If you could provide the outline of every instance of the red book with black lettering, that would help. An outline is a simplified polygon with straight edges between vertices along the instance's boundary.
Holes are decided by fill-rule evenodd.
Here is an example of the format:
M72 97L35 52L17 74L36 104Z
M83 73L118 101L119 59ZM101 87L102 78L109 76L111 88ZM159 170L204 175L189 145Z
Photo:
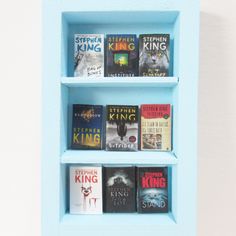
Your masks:
M138 167L137 173L138 183L138 204L137 208L139 213L164 213L168 212L169 207L168 200L168 168L166 167Z

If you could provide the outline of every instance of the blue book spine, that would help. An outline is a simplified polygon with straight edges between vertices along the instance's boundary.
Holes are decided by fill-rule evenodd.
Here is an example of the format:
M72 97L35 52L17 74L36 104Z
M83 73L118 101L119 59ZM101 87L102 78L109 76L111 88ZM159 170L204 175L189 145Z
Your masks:
M72 149L88 149L98 150L102 149L103 129L102 131L103 110L103 106L95 105L86 105L75 104L73 105L72 132L72 146L71 144Z

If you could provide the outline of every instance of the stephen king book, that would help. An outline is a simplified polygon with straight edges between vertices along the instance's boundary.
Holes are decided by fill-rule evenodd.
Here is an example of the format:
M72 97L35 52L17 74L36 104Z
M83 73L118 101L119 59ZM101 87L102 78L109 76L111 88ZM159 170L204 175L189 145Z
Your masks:
M74 37L74 76L77 77L99 77L104 76L104 35L102 34L75 34Z
M136 198L135 167L130 166L128 167L110 167L106 166L108 167L104 167L103 172L104 195L103 196L104 202L103 206L104 212L115 213L121 213L136 212Z
M169 34L144 34L139 36L139 75L141 76L160 77L164 77L169 76L170 58L170 38Z
M131 34L116 34L112 35L107 35L106 40L106 76L111 77L130 77L137 76L138 74L138 40L136 36L137 35Z
M167 151L171 151L171 105L169 104L148 104L144 105L141 105L141 150L152 150Z
M138 180L138 212L141 213L164 213L168 212L168 168L166 167L138 167L138 172L137 176Z
M102 126L103 120L102 122L103 114L103 106L95 105L85 105L75 104L73 105L72 122L72 143L71 148L74 149L92 149L97 150L102 148L103 131Z
M101 214L103 210L102 203L103 205L102 192L102 167L88 166L71 166L70 169L70 214Z
M138 147L138 106L107 105L106 134L106 150L111 151L137 151Z

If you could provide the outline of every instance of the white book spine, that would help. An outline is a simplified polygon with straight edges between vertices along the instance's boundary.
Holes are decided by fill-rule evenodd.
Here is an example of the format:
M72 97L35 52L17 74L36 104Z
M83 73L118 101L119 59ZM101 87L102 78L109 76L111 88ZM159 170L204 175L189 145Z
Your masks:
M103 212L103 208L102 203L103 203L102 196L102 167L86 166L71 166L70 169L70 214L100 214Z
M103 77L104 75L104 35L102 34L75 34L74 37L74 76L77 77L88 77L92 78Z

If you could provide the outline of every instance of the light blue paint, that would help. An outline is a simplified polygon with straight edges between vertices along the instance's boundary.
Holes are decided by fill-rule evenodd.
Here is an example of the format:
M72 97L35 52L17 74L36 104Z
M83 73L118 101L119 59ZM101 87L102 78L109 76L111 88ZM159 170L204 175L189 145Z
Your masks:
M197 141L197 103L198 69L199 17L199 1L191 0L148 0L144 1L130 0L89 1L75 0L43 0L43 7L43 106L42 191L42 236L82 236L85 232L87 236L130 235L140 236L146 234L168 236L196 236L196 199ZM133 164L168 165L170 176L171 210L169 214L152 214L148 215L134 214L107 214L95 216L72 216L68 214L68 163L85 163L87 154L89 163L131 163L134 158ZM73 103L110 104L169 103L173 105L173 153L150 152L124 153L116 153L101 151L70 151L71 107ZM73 73L73 49L72 38L74 33L133 33L137 34L146 33L169 33L171 37L171 50L173 54L171 61L173 76L164 81L159 77L156 82L154 78L134 78L134 82L124 78L124 82L120 82L119 78L114 78L114 84L107 77L102 83L99 79L79 82L73 78L69 78Z

